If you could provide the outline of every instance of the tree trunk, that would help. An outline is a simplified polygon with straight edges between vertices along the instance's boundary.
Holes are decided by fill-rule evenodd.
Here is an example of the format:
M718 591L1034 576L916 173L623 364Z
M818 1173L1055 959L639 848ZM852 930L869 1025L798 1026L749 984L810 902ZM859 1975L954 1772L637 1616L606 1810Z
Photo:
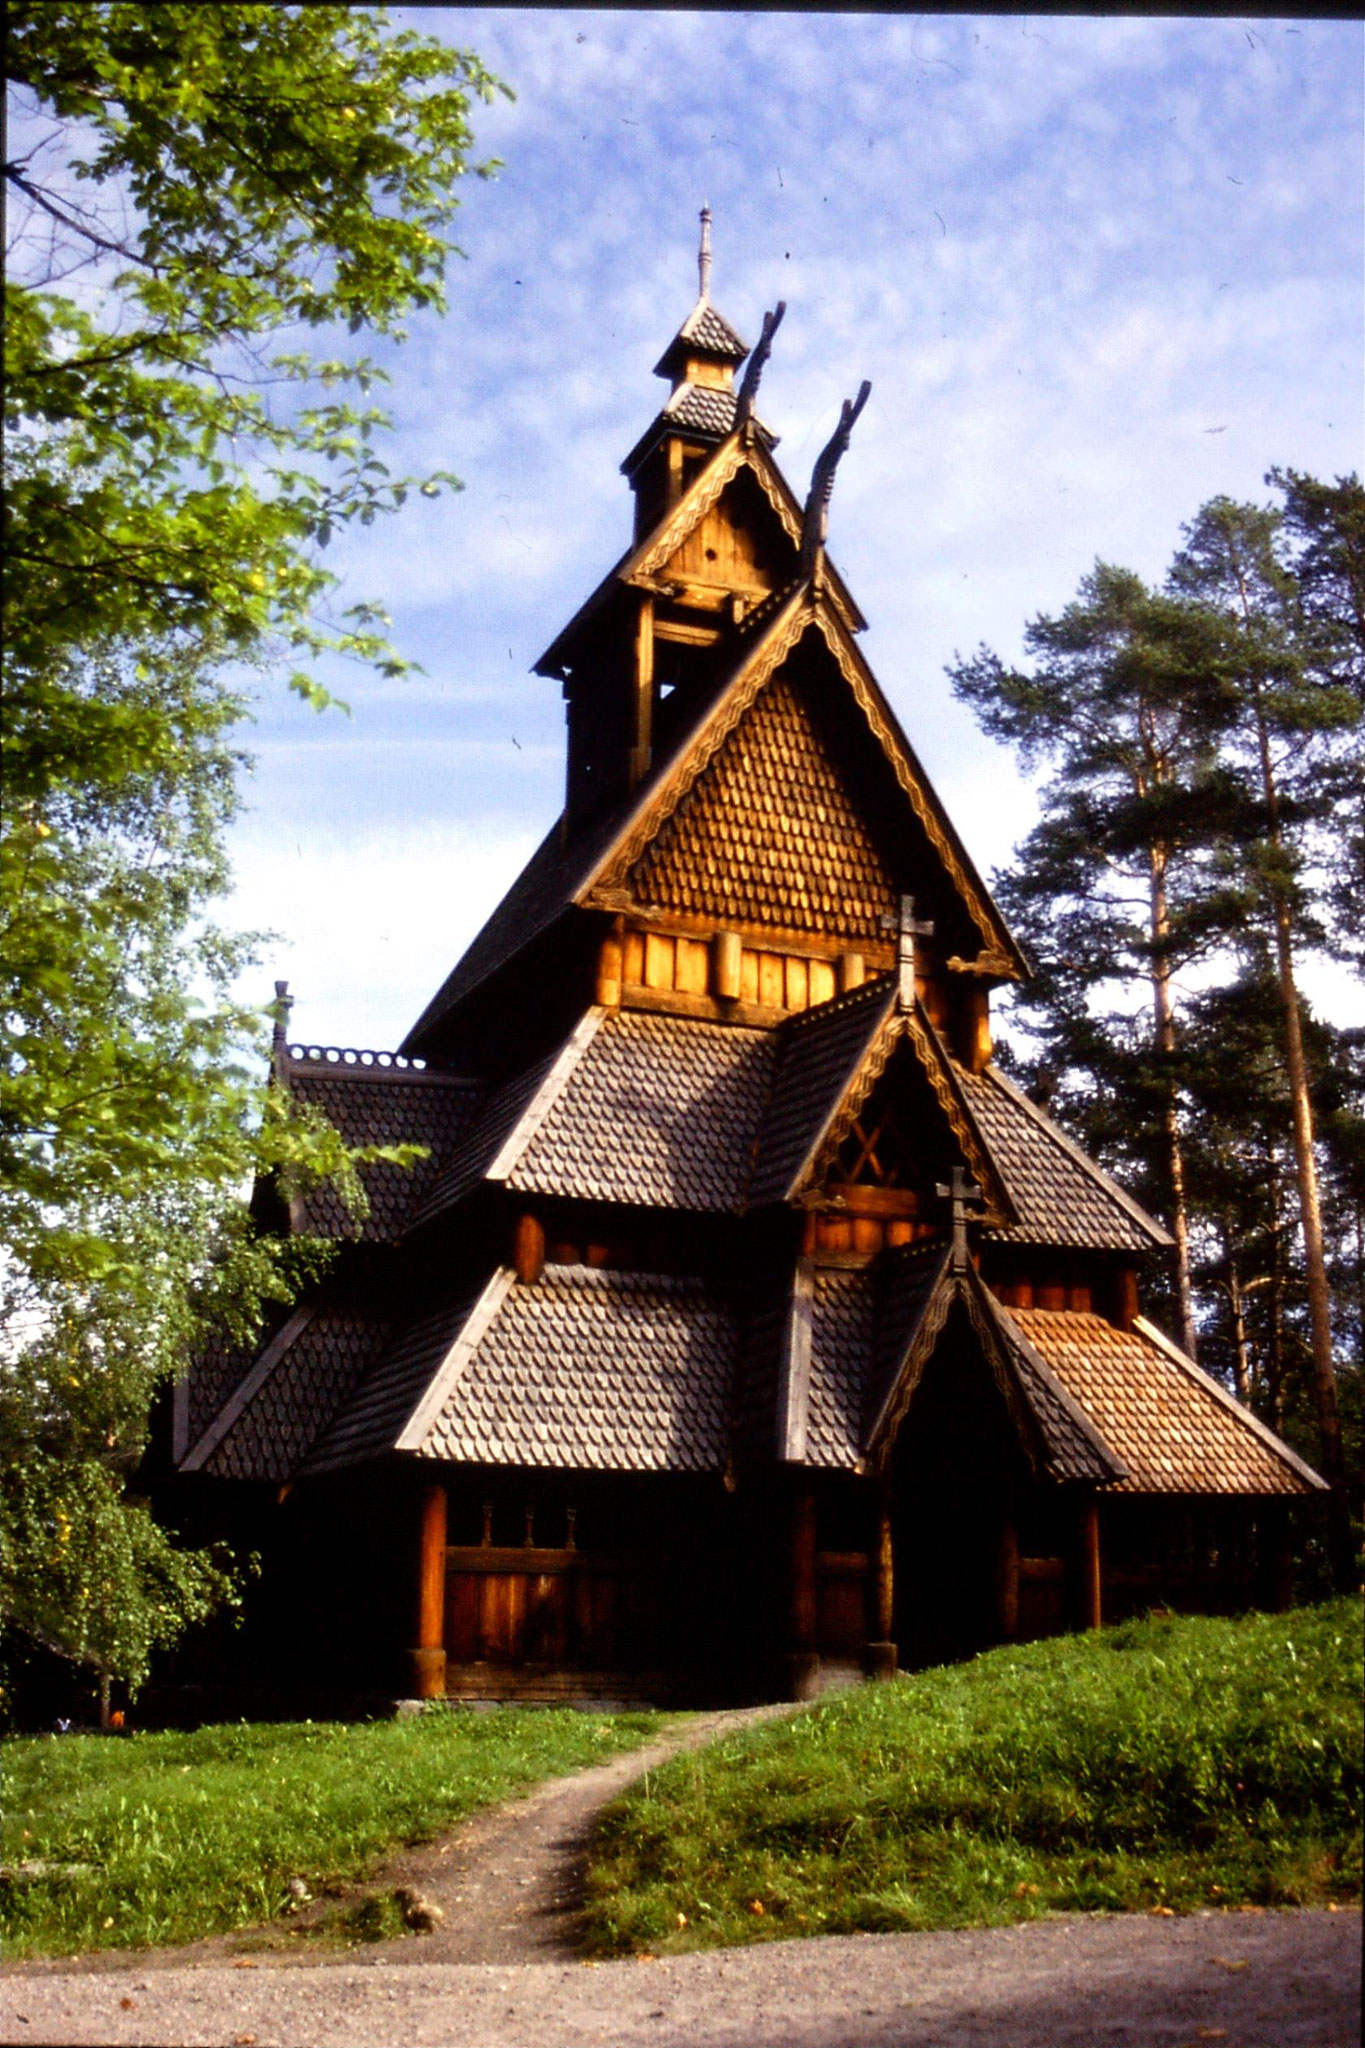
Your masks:
M1283 889L1273 879L1270 883L1279 991L1291 1101L1294 1157L1305 1258L1313 1364L1314 1391L1322 1473L1332 1490L1331 1533L1334 1574L1342 1587L1350 1573L1350 1527L1345 1492L1345 1472L1332 1335L1330 1294L1323 1239L1307 1065L1303 1042L1301 1009L1294 975L1291 909ZM1260 767L1267 813L1269 846L1277 860L1283 851L1277 786L1268 730L1258 688L1254 688Z
M1237 1256L1233 1246L1233 1233L1230 1219L1224 1219L1224 1246L1227 1271L1227 1289L1232 1322L1235 1391L1238 1399L1245 1405L1251 1405L1251 1379L1248 1351L1245 1300Z
M1190 1277L1188 1215L1177 1095L1173 1078L1165 1083L1162 1116L1176 1258L1176 1275L1181 1346L1191 1358L1197 1358L1195 1321ZM1151 978L1155 1020L1155 1041L1158 1052L1168 1061L1175 1055L1176 1035L1166 944L1170 932L1166 888L1166 855L1164 849L1154 848L1149 858L1152 956Z

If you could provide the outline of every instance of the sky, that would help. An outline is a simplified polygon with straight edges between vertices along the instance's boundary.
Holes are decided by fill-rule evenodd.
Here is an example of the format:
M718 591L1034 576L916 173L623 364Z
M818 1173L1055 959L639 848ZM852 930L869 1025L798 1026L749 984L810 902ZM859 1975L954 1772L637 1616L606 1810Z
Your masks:
M714 212L713 301L749 342L779 296L787 306L759 406L798 495L846 397L867 377L873 393L836 480L828 546L870 624L861 645L979 867L1003 866L1035 817L1034 791L951 695L944 666L983 643L1018 660L1027 620L1062 608L1098 557L1158 579L1200 505L1216 494L1261 501L1272 464L1330 477L1362 466L1362 26L1347 21L464 9L394 8L395 20L474 51L517 95L475 111L475 159L500 158L497 177L465 183L446 316L418 319L388 363L391 468L455 470L465 487L348 536L331 553L345 602L382 600L398 647L425 671L396 684L352 668L327 674L351 712L318 715L268 687L250 741L258 762L231 842L238 882L226 919L274 933L243 992L264 1002L277 975L296 995L290 1036L315 1044L395 1047L558 813L563 779L562 701L530 666L628 544L632 501L618 465L667 395L650 368L695 301L698 209Z

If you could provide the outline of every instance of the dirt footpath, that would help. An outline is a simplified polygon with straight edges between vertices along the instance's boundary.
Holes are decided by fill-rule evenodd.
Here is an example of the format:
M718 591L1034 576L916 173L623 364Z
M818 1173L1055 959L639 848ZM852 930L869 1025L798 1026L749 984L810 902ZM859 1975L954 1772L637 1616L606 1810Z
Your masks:
M1359 2038L1359 1914L1304 1912L1180 1918L1061 1918L1000 1930L819 1939L596 1967L581 1963L356 1965L310 1970L267 1963L115 1973L7 1975L0 1988L6 2044L234 2044L240 2048L534 2048L855 2048L1162 2048L1222 2041L1229 2048L1355 2048Z

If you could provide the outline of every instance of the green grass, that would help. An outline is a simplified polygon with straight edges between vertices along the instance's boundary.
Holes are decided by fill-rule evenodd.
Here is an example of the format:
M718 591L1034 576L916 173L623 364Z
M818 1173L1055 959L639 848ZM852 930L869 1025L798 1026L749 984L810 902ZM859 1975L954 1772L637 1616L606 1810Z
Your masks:
M640 1713L594 1716L566 1710L504 1709L491 1713L453 1711L372 1723L216 1726L189 1733L14 1738L0 1746L5 1778L4 1861L60 1867L0 1885L0 1918L7 1956L74 1953L92 1947L176 1943L270 1919L286 1905L288 1880L299 1877L315 1892L336 1881L363 1878L400 1846L432 1838L472 1811L554 1776L631 1749L658 1730L661 1717Z
M1083 1637L991 1651L970 1663L864 1688L669 1764L614 1803L600 1823L589 1873L589 1940L595 1952L670 1951L791 1935L1002 1924L1056 1911L1130 1911L1345 1901L1360 1896L1361 1620L1359 1604L1341 1599L1321 1607L1240 1620L1154 1619Z

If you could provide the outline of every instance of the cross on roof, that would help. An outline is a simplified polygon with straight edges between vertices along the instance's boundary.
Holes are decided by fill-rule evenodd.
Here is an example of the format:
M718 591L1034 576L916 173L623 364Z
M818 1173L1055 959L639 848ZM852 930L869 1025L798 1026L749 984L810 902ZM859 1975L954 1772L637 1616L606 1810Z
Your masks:
M897 999L899 1008L904 1011L912 1010L915 999L915 938L934 936L933 920L917 920L914 915L914 897L903 893L899 899L898 916L884 915L880 921L883 929L897 931L898 981Z
M951 1185L937 1184L935 1193L942 1200L950 1201L952 1206L952 1270L965 1271L968 1261L967 1228L968 1221L980 1219L968 1215L967 1204L979 1202L983 1199L983 1191L980 1185L970 1179L960 1165L954 1165L952 1172Z

